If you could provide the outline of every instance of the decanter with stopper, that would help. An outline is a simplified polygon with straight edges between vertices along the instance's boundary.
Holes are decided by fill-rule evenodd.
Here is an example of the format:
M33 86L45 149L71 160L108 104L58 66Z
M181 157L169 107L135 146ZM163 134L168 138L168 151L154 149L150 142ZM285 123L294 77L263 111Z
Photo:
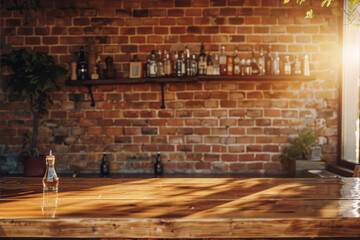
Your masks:
M55 170L55 166L54 168L55 162L55 156L53 155L51 149L49 155L46 156L46 170L42 181L43 183L43 190L47 191L49 190L54 191L58 191L59 179Z

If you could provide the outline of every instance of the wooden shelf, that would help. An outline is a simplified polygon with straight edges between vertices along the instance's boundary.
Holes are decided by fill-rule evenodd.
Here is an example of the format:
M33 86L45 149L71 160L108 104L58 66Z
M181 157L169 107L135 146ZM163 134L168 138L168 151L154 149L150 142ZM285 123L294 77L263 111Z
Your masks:
M313 76L287 76L283 75L275 76L236 76L233 75L229 76L208 76L186 77L172 77L150 78L138 78L108 79L86 80L68 80L64 83L67 85L74 86L87 86L88 88L91 99L91 106L94 107L95 103L91 87L95 85L105 85L128 84L134 84L155 83L159 83L161 86L162 103L161 108L165 108L164 91L164 84L167 83L192 82L205 81L252 81L259 82L263 81L267 82L274 81L311 81L317 79Z
M186 82L209 81L229 81L227 80L236 81L311 81L317 79L312 76L287 76L283 75L275 76L236 76L232 75L230 76L208 76L186 77L172 77L150 78L138 78L108 79L86 80L67 80L65 85L71 85L75 86L80 85L102 85L125 84L132 84L155 83L169 83Z

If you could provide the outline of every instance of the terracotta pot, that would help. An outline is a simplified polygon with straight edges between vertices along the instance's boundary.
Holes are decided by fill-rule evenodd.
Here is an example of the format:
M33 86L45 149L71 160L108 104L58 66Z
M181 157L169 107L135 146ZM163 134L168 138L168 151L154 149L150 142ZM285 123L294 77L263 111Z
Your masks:
M31 177L39 177L44 175L46 165L45 160L45 156L41 156L39 157L24 157L24 176Z

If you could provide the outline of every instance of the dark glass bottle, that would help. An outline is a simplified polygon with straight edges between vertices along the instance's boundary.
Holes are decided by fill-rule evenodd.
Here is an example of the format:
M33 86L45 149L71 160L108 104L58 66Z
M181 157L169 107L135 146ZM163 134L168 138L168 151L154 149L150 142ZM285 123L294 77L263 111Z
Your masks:
M201 51L199 55L198 62L198 75L206 75L207 67L207 61L206 57L204 44L202 44L201 47Z
M156 160L154 166L154 172L156 176L162 175L163 173L163 165L161 161L160 151L159 153L158 151L156 158Z
M271 51L271 47L270 45L267 53L267 56L265 58L265 75L273 75L273 59Z
M149 64L149 77L157 77L157 64L155 56L155 50L152 50L151 54L151 58Z
M108 160L105 153L104 155L103 153L102 163L101 161L100 171L101 177L105 177L109 175L110 167L109 161Z
M187 46L185 49L185 75L189 77L194 76L191 66L191 62L190 51Z
M84 80L89 79L88 74L88 64L85 55L84 48L85 47L81 46L80 51L79 60L77 66L77 79L80 80Z

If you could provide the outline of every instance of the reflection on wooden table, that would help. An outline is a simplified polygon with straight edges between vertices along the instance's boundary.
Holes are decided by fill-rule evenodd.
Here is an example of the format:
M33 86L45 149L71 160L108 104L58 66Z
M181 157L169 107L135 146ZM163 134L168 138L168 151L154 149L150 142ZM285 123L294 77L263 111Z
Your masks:
M360 237L360 178L318 179L250 178L246 179L230 178L160 178L138 179L107 179L61 178L58 193L42 192L41 178L1 178L0 223L0 237L112 237L135 238L199 238L292 237Z

